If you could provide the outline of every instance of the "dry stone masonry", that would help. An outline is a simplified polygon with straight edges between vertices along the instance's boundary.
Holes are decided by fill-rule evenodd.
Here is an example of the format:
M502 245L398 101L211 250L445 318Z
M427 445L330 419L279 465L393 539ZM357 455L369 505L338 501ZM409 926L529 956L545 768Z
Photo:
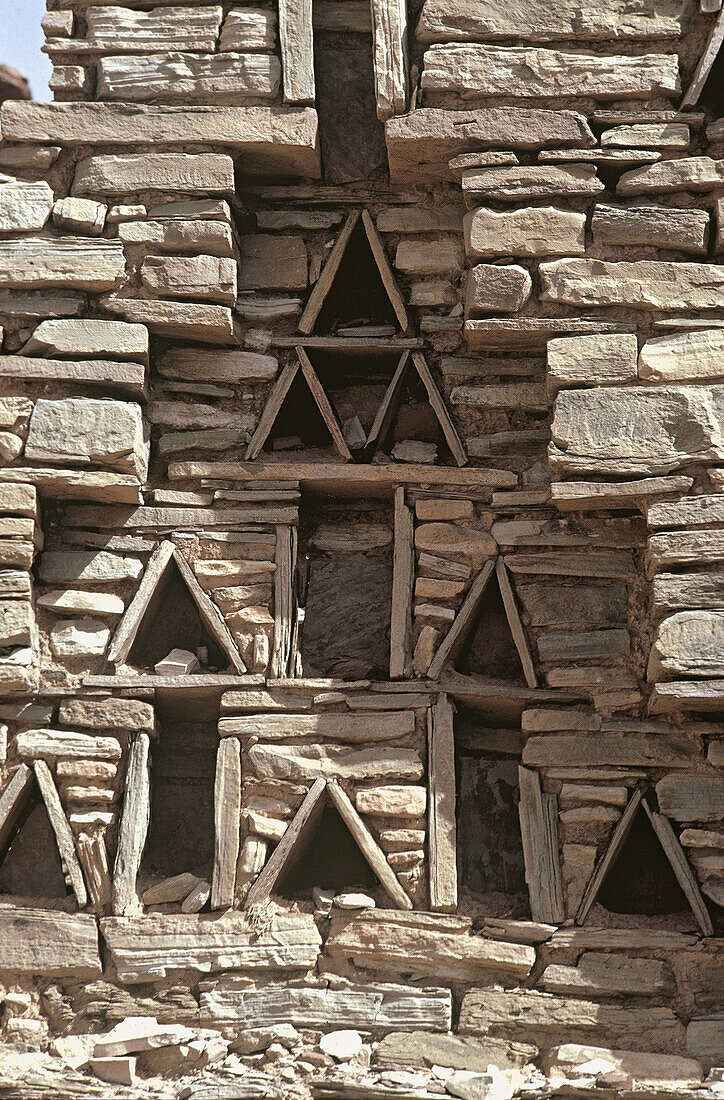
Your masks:
M407 1100L607 1096L712 1100L722 1092L724 1032L724 11L719 0L511 0L264 0L253 6L185 0L50 0L43 21L54 102L7 98L0 118L0 1094L14 1097Z

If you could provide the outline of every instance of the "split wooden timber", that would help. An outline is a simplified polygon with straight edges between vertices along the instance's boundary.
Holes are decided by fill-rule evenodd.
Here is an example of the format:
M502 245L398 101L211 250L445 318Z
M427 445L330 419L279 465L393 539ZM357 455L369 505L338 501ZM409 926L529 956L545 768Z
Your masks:
M112 885L109 871L106 844L104 835L100 833L89 835L81 832L77 839L77 847L78 857L81 864L93 907L97 913L105 913L111 904L112 896Z
M279 0L279 33L281 52L283 83L283 97L286 104L297 106L315 105L315 85L312 19L312 0Z
M33 770L27 765L22 762L13 773L4 789L0 795L0 860L4 855L20 815L26 806L35 782Z
M538 684L531 654L516 602L509 574L502 557L499 557L496 563L496 573L507 619L512 633L514 642L520 658L526 682L529 688L536 688Z
M724 7L720 12L710 32L706 45L698 63L690 84L680 104L680 110L696 105L719 53L724 45Z
M274 589L274 639L270 665L270 675L275 678L293 676L296 648L295 644L296 624L294 589L294 581L296 566L298 532L296 527L277 526L276 531Z
M231 666L242 675L247 670L221 614L199 584L193 572L175 545L167 540L159 545L150 559L140 585L133 599L122 617L108 651L107 662L119 665L126 661L142 621L147 613L153 596L169 568L177 567L196 606L203 623L228 658Z
M495 567L495 560L487 560L473 582L447 634L436 653L428 671L428 678L438 679L447 662L452 662L462 646L478 612L482 599Z
M457 886L456 797L455 772L455 750L452 706L447 695L441 695L428 713L428 831L430 908L434 911L451 912L456 910L458 897Z
M407 111L409 61L407 43L408 33L406 0L371 0L376 103L378 117L383 121L393 115L403 114Z
M146 840L150 816L150 741L147 734L141 733L131 742L125 785L123 810L119 830L118 846L114 870L112 908L115 915L133 914L139 905L136 888L136 881Z
M583 894L575 919L576 924L583 924L586 919L610 868L612 867L621 850L630 831L643 798L643 789L639 788L633 794L613 831L607 848L598 862Z
M412 612L415 565L414 538L414 521L412 509L405 503L405 489L399 486L395 491L394 516L394 543L390 638L390 678L395 679L410 678L412 674L412 650L411 646Z
M237 859L239 852L239 833L241 806L241 748L238 738L231 737L220 740L217 756L214 795L215 844L211 894L211 909L227 909L233 907Z
M84 878L76 851L73 835L67 820L49 767L43 760L34 760L33 765L35 776L56 840L59 853L77 901L80 910L86 906L88 899Z
M565 911L559 855L557 827L558 816L556 796L543 793L539 773L522 766L518 768L520 796L519 811L525 867L525 875L530 897L531 914L532 920L559 925L565 918Z

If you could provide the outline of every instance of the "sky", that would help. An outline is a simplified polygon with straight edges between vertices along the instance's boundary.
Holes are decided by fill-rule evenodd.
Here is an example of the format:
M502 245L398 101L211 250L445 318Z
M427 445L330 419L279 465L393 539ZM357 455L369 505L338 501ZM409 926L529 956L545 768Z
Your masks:
M8 64L20 70L30 83L34 100L47 101L52 98L47 85L51 72L51 65L46 55L41 52L44 36L41 27L41 21L45 13L45 0L0 0L0 63Z

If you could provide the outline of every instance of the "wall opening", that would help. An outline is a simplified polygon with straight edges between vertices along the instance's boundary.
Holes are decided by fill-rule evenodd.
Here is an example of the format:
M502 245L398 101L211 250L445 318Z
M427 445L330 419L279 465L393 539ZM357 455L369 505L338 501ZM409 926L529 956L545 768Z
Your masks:
M388 168L383 123L377 118L371 34L321 32L317 30L314 36L314 62L316 86L316 103L319 119L323 174L325 183L340 183L386 177Z
M314 827L295 849L294 858L290 861L277 882L275 892L289 899L309 896L314 887L339 890L358 886L365 890L375 890L379 884L377 879L336 808L325 801Z
M528 898L518 808L519 797L518 766L520 760L521 736L519 729L490 728L476 711L459 708L454 718L456 785L457 854L458 882L461 904L474 900L476 911L496 915L512 914L522 916L528 914Z
M455 661L455 670L468 675L476 675L524 684L525 679L520 656L513 637L497 579L494 575L486 587L478 613L475 626L469 633Z
M141 872L148 881L185 872L191 872L210 881L214 849L214 787L218 739L219 700L215 694L189 698L187 693L164 693L158 692L156 709L160 730L158 738L151 744L151 785L149 829Z
M298 371L286 395L264 444L264 450L270 452L308 449L324 451L329 460L336 460L331 435L317 404L301 371Z
M393 333L398 327L396 314L374 258L362 218L359 218L354 226L333 281L315 322L314 333L332 334L344 326L391 325Z
M328 498L304 497L301 508L298 577L302 665L304 676L329 676L349 679L386 678L389 670L389 641L392 582L393 519L391 502L377 500L367 501L332 500Z
M393 375L399 361L399 352L362 352L314 349L308 348L308 354L341 424L345 439L355 459L368 462L372 457L371 450L366 444L369 433Z
M646 915L651 916L678 913L689 909L689 904L679 884L661 845L645 812L639 808L622 848L609 870L598 892L596 900L606 909L613 913Z
M56 840L47 812L38 793L28 799L16 822L4 855L0 863L0 894L8 894L20 897L45 898L65 898L70 892L64 877Z

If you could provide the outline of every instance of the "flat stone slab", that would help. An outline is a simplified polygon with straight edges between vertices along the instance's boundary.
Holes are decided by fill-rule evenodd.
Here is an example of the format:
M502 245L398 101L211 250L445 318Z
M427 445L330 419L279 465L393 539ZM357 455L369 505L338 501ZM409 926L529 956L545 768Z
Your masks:
M212 98L218 103L238 104L250 100L273 100L278 93L281 79L281 67L279 59L271 53L212 53L205 55L169 51L163 55L105 57L100 60L98 82L98 98L102 100L121 100L127 102L152 102L156 99L188 104L202 104Z
M102 972L96 918L90 915L48 911L37 909L0 908L0 936L3 946L3 970L19 975L51 977L69 977L83 979L98 977Z
M436 1065L457 1069L485 1072L491 1063L501 1070L522 1066L538 1057L538 1049L534 1045L516 1041L490 1037L478 1038L444 1035L420 1031L407 1032L393 1032L384 1036L377 1047L374 1057L377 1066L431 1067Z
M149 441L140 406L134 403L103 399L81 398L67 398L51 399L41 398L36 402L31 418L25 453L26 459L54 463L88 463L112 466L135 473L141 480L146 477L149 455Z
M593 259L566 259L540 264L542 286L541 301L580 306L619 306L647 310L697 310L721 308L724 303L724 269L719 265L649 260L612 262Z
M86 358L99 357L148 363L148 333L144 326L117 321L96 319L68 319L43 320L37 327L23 348L23 354L27 356L33 355Z
M124 253L120 242L111 240L34 236L10 240L0 240L0 283L8 288L39 289L50 287L96 291L111 290L125 273L126 265Z
M232 194L234 190L234 172L231 157L221 154L155 153L133 153L129 154L105 154L88 157L80 161L76 167L72 188L73 194L118 195L150 190L191 194Z
M0 177L0 233L40 231L44 226L50 215L54 199L53 192L46 182L30 182Z
M551 207L533 207L504 211L496 211L486 208L479 208L467 214L463 222L465 249L470 259L481 259L502 256L541 256L582 254L585 250L585 215L574 211L566 211Z

